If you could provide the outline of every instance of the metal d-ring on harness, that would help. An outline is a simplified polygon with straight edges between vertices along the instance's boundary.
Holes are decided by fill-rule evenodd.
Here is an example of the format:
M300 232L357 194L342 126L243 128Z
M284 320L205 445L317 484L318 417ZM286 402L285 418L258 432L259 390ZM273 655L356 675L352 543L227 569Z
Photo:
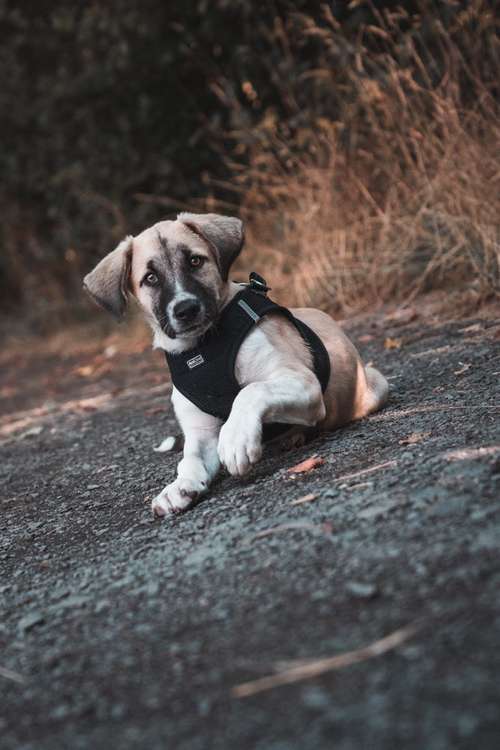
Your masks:
M317 335L304 323L298 319L286 308L278 305L267 297L268 287L265 279L253 271L249 280L222 311L216 326L210 329L193 349L176 354L165 352L166 359L175 388L203 411L225 421L229 416L233 402L241 388L235 377L235 361L242 342L249 332L267 313L278 313L286 317L295 327L311 350L313 357L314 370L324 393L330 377L330 360L324 345ZM281 424L266 432L273 437L280 432L290 429L290 425Z

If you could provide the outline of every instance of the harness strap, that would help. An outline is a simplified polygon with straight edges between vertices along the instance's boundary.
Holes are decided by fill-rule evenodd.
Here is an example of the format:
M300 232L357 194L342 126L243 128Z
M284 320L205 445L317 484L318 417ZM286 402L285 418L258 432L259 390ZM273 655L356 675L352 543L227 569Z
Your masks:
M237 355L243 341L253 327L266 315L272 312L284 315L296 328L312 352L314 371L324 392L328 384L330 375L330 359L322 341L306 324L294 317L288 309L275 303L267 297L268 288L264 279L255 273L250 276L250 283L243 288L223 310L216 326L210 329L196 347L191 350L177 354L165 353L173 383L180 392L203 411L225 421L228 417L234 400L241 389L234 372ZM290 429L291 425L280 425L280 431Z

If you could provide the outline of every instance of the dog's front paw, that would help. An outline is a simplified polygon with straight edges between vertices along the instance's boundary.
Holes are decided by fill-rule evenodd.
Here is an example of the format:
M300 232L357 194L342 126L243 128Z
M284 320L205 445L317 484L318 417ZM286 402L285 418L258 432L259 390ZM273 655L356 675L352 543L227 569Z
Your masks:
M161 517L171 514L180 513L188 509L189 506L196 501L201 494L206 491L207 487L206 482L178 477L175 481L163 489L161 493L154 498L152 502L152 510L154 515Z
M259 420L246 417L238 420L230 417L221 429L219 437L218 450L220 460L232 476L243 476L260 458L262 454L262 427Z

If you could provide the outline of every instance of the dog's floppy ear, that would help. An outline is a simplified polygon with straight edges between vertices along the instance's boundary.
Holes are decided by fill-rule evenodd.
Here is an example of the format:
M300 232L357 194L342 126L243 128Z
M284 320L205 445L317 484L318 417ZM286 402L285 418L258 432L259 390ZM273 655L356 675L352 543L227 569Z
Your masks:
M229 269L241 251L244 240L244 232L243 223L240 219L233 217L228 217L216 214L196 214L184 212L179 214L177 218L196 234L202 237L214 249L222 278L227 281Z
M85 276L83 283L84 288L96 302L110 312L117 318L122 318L128 299L128 282L131 264L133 237L127 236L114 250L104 257L92 271Z

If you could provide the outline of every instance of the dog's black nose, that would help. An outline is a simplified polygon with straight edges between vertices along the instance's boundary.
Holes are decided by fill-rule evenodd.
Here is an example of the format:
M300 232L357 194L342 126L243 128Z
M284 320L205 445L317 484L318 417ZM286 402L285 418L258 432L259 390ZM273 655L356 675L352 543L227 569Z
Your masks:
M173 311L174 316L180 321L187 322L194 320L200 311L200 303L194 299L190 299L188 300L183 300L175 304Z

